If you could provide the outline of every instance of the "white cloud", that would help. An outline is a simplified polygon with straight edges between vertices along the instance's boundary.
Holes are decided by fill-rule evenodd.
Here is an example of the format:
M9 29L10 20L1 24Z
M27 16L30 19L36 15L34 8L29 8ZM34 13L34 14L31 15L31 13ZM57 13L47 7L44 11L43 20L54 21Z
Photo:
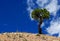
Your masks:
M28 7L30 7L34 6L33 0L27 0Z
M37 3L39 7L43 7L45 3L46 4L49 0L37 0L36 3ZM44 2L43 3L43 1L44 1Z
M57 0L53 0L49 3L51 4L49 4L44 8L47 8L50 13L54 13L52 15L56 16L56 13L59 9L58 1Z
M57 22L51 21L50 27L47 28L47 32L52 35L56 33L60 33L60 24L57 20Z
M33 10L33 8L32 10L30 6L27 10L29 11L31 20L35 20L31 17L31 14Z
M50 22L50 26L47 28L47 32L51 35L58 33L59 33L59 36L57 37L60 37L60 17L56 19L54 19Z
M41 27L43 27L45 24L46 23L42 23Z
M47 28L47 32L51 35L58 33L59 33L59 36L57 37L60 37L60 18L55 19L53 18L54 19L50 22L50 26ZM46 8L50 11L50 14L51 12L53 16L56 16L57 12L60 8L60 5L56 4L59 2L57 0L53 0L50 4L45 7Z
M50 0L37 0L37 2L35 3L37 3L39 7L46 8L53 16L56 16L56 12L58 11L60 7L59 8L58 1L56 0L51 0L51 2L45 6L43 5L45 4ZM44 2L43 3L43 1L44 1ZM53 13L54 14L52 14L52 13Z
M31 8L34 4L32 0L27 0L28 8L27 9L30 14L30 17L32 21L33 19L31 16L31 12L32 14L33 9Z

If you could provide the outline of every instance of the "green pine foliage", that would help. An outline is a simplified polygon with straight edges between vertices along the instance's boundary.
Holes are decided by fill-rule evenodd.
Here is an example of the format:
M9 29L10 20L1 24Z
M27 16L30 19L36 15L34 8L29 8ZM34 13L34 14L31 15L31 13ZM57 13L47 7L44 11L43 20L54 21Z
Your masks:
M38 20L40 17L41 15L43 19L49 19L50 16L49 11L48 11L44 8L45 9L40 9L38 8L33 10L31 15L33 19Z

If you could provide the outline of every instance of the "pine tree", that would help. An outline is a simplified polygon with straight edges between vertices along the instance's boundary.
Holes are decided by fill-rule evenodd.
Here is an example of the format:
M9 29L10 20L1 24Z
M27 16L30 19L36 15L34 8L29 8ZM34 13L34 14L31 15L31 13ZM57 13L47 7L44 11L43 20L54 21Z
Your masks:
M48 12L45 8L43 9L41 9L37 8L33 10L31 14L32 18L39 21L37 22L39 23L38 26L38 33L41 34L42 34L42 32L41 25L44 19L49 19L50 15L49 10Z

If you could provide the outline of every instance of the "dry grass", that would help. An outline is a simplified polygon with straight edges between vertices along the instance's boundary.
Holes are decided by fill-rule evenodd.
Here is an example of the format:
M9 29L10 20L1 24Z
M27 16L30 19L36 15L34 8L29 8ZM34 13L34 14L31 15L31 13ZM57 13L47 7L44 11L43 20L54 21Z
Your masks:
M0 34L0 41L60 41L60 38L51 36L40 34L40 35L29 33L23 33L17 32L15 33L6 33Z

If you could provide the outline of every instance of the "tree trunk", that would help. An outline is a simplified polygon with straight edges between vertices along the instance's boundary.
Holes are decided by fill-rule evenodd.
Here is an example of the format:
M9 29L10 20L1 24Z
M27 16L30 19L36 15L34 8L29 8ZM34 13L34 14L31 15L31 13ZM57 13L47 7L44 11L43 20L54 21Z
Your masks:
M38 33L41 34L42 34L41 23L42 25L42 17L40 17L40 20L38 26Z

